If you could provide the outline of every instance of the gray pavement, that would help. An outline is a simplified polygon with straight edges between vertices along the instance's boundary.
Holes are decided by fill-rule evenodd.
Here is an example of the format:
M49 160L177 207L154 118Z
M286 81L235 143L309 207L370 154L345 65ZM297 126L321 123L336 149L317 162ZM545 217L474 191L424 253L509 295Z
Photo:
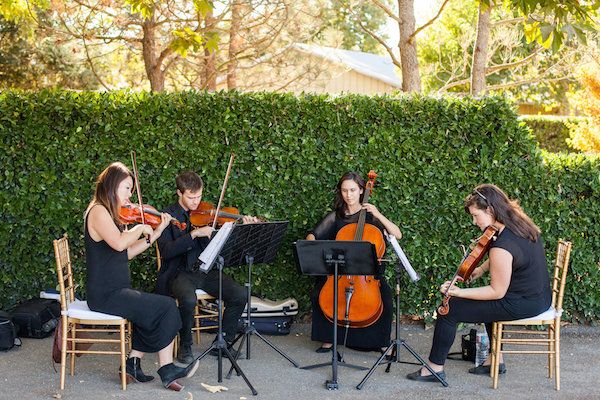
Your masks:
M116 356L86 355L77 359L75 377L67 376L66 387L62 394L59 389L59 373L54 371L50 355L52 339L24 339L22 348L5 353L0 353L0 399L180 399L184 400L211 399L356 399L489 399L600 399L599 381L600 328L567 326L562 330L561 389L558 393L553 388L553 381L546 377L545 356L506 356L507 373L500 378L499 390L492 389L490 377L470 375L467 371L472 365L468 362L447 360L446 370L449 387L445 388L436 383L419 383L407 380L404 375L417 369L414 365L394 364L389 374L384 372L385 367L380 366L361 391L355 388L366 372L345 368L339 368L339 390L329 391L324 388L324 382L331 377L331 367L308 370L294 368L290 363L256 337L252 337L252 356L250 360L240 360L239 364L258 392L254 397L240 376L224 379L222 383L229 391L214 394L207 392L200 384L218 385L216 357L206 356L195 376L182 382L187 387L180 393L168 391L160 385L156 372L158 368L156 355L148 355L143 362L144 371L157 377L150 383L129 385L126 391L121 390L117 372L119 363ZM318 345L310 340L310 325L295 324L289 336L268 336L267 338L303 366L328 361L328 355L313 352ZM433 330L424 331L422 327L405 325L401 329L401 336L417 353L424 357L428 355ZM347 350L345 354L347 362L369 367L376 361L378 354ZM193 348L198 352L210 345L213 335L204 333L201 345ZM404 349L401 357L408 362L416 360ZM223 365L226 373L230 363L225 360ZM455 350L458 350L459 340L455 340ZM467 327L456 336L467 331Z

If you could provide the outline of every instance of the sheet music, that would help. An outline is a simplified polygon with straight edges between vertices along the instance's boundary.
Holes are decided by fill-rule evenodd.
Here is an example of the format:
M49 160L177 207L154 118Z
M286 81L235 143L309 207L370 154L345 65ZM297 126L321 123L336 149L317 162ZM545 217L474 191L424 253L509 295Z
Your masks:
M218 256L229 236L234 227L234 222L226 222L218 231L216 235L212 238L208 245L202 253L198 256L199 264L199 269L204 272L208 272L212 266L216 257Z
M420 277L412 267L408 259L399 244L395 236L389 235L386 231L385 233L386 237L394 249L396 253L400 259L403 266L412 281L414 282L419 281Z

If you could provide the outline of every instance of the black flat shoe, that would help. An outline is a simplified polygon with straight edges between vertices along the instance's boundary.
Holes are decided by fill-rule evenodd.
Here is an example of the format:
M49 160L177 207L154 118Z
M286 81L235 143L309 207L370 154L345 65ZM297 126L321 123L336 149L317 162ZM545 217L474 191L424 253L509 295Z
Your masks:
M417 370L417 371L406 375L406 377L410 380L421 382L439 382L437 378L433 375L431 375L421 376L421 370ZM441 378L445 380L446 376L444 371L440 371L442 372L437 372L437 375Z
M317 353L327 353L332 351L333 350L333 346L329 347L325 347L322 345L314 351Z
M471 368L468 371L469 373L479 375L488 375L490 374L491 366L489 365L479 365L479 366ZM499 366L499 374L503 374L506 373L506 368L504 363L500 363Z

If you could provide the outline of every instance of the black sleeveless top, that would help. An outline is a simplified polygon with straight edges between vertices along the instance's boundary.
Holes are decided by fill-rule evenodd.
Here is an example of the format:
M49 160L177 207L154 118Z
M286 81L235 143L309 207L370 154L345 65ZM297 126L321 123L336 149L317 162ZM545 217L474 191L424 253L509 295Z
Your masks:
M103 240L99 242L94 241L89 234L86 216L84 224L87 273L86 288L88 305L92 309L99 308L110 297L111 293L117 290L131 287L130 274L128 264L127 250L117 251L112 248Z

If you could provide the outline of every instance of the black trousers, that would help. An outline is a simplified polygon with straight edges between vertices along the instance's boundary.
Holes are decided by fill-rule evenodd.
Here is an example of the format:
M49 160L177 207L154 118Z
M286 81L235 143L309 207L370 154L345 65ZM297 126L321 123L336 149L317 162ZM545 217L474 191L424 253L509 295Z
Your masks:
M182 325L180 332L180 340L182 345L192 345L192 330L194 319L194 312L197 301L195 290L200 289L217 298L219 286L219 273L217 269L212 269L208 274L199 271L195 272L180 271L172 282L171 287L172 292L179 302L179 309L181 317ZM223 315L223 329L226 341L232 341L235 337L238 325L238 321L245 308L247 297L245 288L237 283L230 277L223 275L222 280L222 296L224 301L225 309Z
M535 316L548 309L550 302L546 299L521 299L517 301L509 301L505 299L497 300L474 300L452 297L450 301L450 309L448 314L444 316L438 314L433 337L433 342L429 357L430 362L443 366L456 335L458 322L477 323L485 323L487 334L491 341L492 337L492 325L494 321L513 320Z

